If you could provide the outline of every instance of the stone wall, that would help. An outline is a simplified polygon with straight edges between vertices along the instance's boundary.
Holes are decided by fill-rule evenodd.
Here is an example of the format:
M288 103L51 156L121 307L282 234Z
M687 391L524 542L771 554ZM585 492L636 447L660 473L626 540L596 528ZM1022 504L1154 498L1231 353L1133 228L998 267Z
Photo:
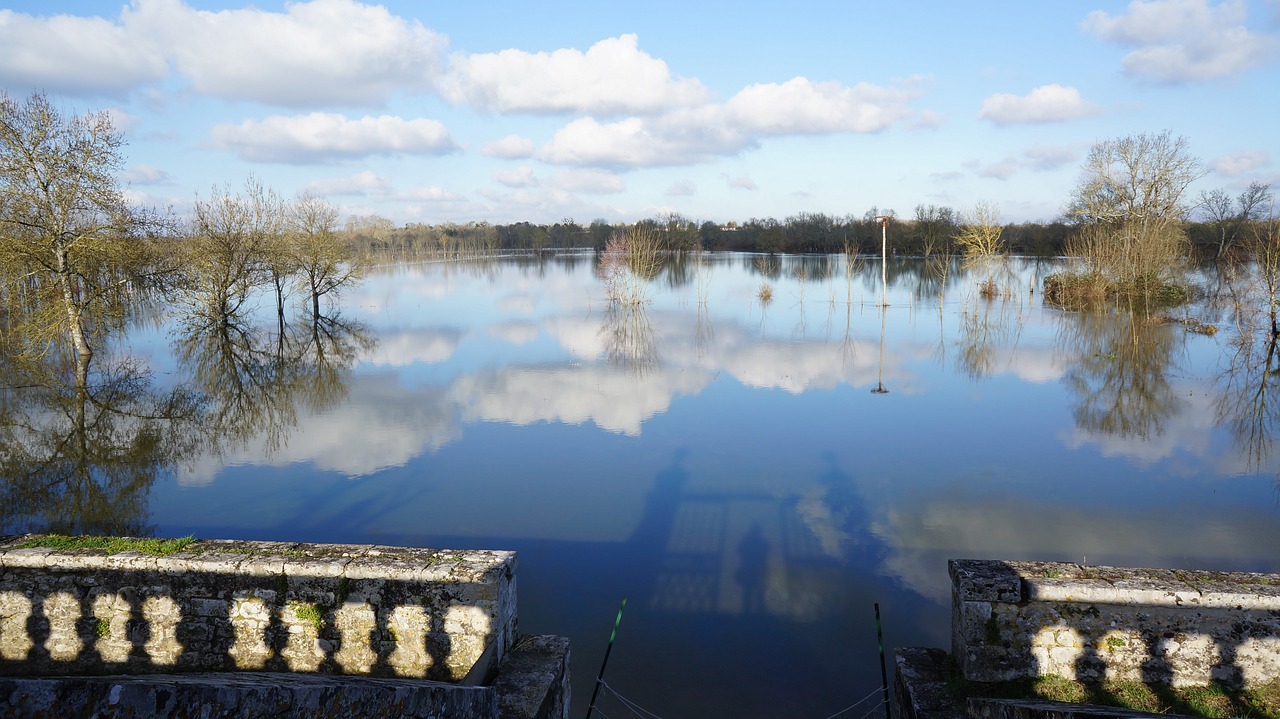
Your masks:
M1257 686L1280 677L1280 575L1181 570L1131 569L1058 563L969 560L952 560L949 565L953 588L952 653L965 679L988 682L1054 674L1079 680L1130 679L1183 686L1220 682L1230 687Z
M516 638L515 553L495 551L447 551L397 547L202 540L171 556L156 557L130 552L108 555L103 550L18 548L30 536L0 539L0 675L67 675L202 671L268 671L416 678L472 684L485 680Z

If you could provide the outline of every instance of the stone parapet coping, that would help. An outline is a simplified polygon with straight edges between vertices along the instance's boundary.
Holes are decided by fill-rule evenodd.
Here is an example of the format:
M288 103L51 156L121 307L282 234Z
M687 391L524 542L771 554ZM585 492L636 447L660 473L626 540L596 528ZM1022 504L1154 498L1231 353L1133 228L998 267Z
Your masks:
M1018 603L1029 601L1074 602L1097 604L1136 604L1177 607L1192 605L1204 607L1280 610L1280 575L1245 572L1127 568L1056 562L993 561L985 560L950 560L949 571L958 597L963 600Z
M364 544L338 544L212 539L196 540L181 551L168 556L155 556L133 551L111 553L97 548L65 549L20 546L44 535L0 536L0 568L47 569L71 568L89 570L192 572L265 576L284 574L316 577L385 578L392 574L404 580L451 583L480 583L493 571L514 571L516 552L495 550L446 550Z

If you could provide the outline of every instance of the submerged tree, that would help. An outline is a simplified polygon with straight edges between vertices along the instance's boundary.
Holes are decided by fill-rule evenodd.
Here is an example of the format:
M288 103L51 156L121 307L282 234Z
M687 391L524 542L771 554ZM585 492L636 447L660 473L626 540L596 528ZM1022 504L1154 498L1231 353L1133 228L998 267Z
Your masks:
M242 193L235 193L229 187L215 188L209 199L197 199L189 237L186 244L184 277L181 286L184 299L195 313L221 323L231 322L255 289L270 280L272 268L268 260L280 251L272 245L280 236L283 205L278 196L250 176Z
M310 298L312 317L321 317L320 300L323 296L335 294L343 288L358 281L364 272L363 264L354 257L346 240L337 231L339 213L330 203L313 195L303 194L288 206L285 214L286 222L285 252L293 269Z
M1084 263L1083 277L1105 285L1106 293L1149 299L1180 280L1188 248L1183 222L1189 211L1183 200L1187 187L1205 173L1199 160L1189 153L1186 140L1166 132L1157 135L1141 134L1096 143L1090 151L1067 213L1080 230L1068 252Z
M977 268L985 275L980 284L980 292L985 297L993 297L999 292L995 276L997 265L1004 255L1004 244L1002 240L1003 227L1000 222L1000 213L994 203L983 201L976 204L972 210L966 214L955 242L964 255L966 268L970 269Z
M93 350L92 335L120 324L126 313L128 296L156 276L158 255L143 234L151 219L127 203L115 175L123 164L121 135L105 111L65 116L41 93L20 101L0 92L0 283L10 309L9 320L21 319L24 349L40 355L64 337L80 359L79 374L83 382Z
M648 284L658 273L662 265L662 252L658 233L648 224L638 223L626 229L614 232L600 256L597 272L605 284L606 293L610 302L616 304L641 304L648 301Z

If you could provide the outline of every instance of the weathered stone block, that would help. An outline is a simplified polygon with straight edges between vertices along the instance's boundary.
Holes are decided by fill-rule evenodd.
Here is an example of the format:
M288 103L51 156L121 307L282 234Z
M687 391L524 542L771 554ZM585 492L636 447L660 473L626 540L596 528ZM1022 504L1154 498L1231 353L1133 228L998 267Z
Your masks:
M218 540L198 541L173 558L134 554L108 555L101 550L16 549L22 537L0 543L0 561L6 566L0 584L0 673L53 674L108 671L125 665L130 672L162 671L174 666L208 669L265 669L417 677L460 681L471 673L486 674L514 642L516 619L514 553Z
M996 681L1050 674L1087 679L1132 679L1187 685L1217 681L1233 686L1254 686L1280 677L1280 663L1274 649L1280 647L1280 577L1219 572L1135 569L1021 562L983 562L969 560L953 563L953 653L965 678L977 681ZM1025 591L1015 600L1010 590L1015 574Z

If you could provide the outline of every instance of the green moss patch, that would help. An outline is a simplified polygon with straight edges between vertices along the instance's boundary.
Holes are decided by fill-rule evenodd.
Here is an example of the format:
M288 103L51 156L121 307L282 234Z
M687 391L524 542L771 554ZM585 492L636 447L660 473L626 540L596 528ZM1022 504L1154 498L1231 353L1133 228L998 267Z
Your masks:
M196 540L193 536L170 539L89 536L73 536L50 534L21 543L17 548L48 548L60 550L101 549L110 555L125 552L135 552L155 556L168 556L181 551Z

